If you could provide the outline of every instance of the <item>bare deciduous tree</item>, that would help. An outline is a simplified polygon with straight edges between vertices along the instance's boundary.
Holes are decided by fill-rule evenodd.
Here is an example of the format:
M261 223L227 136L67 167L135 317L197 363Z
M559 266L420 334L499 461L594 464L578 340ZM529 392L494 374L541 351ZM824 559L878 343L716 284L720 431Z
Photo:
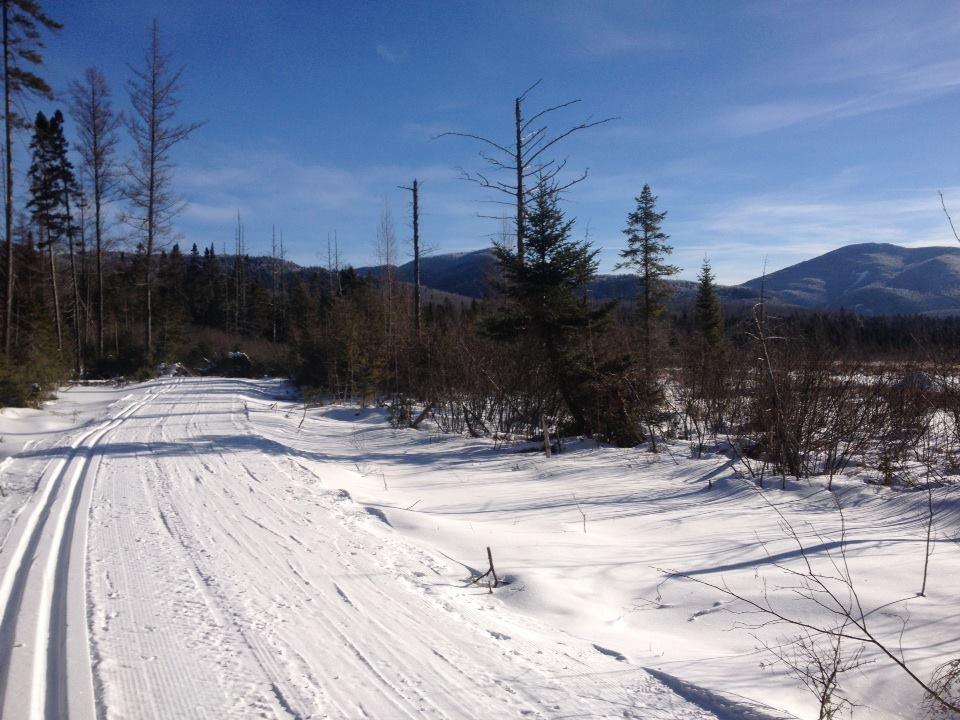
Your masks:
M523 106L529 93L540 84L539 80L514 99L514 132L511 141L498 142L477 134L460 132L446 132L437 137L454 136L473 139L496 151L496 154L484 149L480 154L492 171L509 173L511 180L503 181L490 176L488 172L463 173L464 178L481 186L508 195L511 199L497 202L515 207L514 225L516 236L517 257L524 258L524 220L526 207L532 195L533 186L539 183L555 187L559 193L584 180L588 174L586 170L567 181L557 182L567 163L566 159L548 158L545 153L573 133L609 122L618 118L610 117L599 120L586 119L556 134L550 134L547 125L538 125L547 115L580 103L581 99L570 100L538 111L528 118L524 119ZM533 177L535 182L527 183Z
M128 86L132 109L127 124L135 145L135 158L126 165L130 178L126 194L134 209L130 219L141 236L144 245L145 321L145 352L149 361L153 350L152 315L153 253L158 239L169 233L171 221L184 205L172 192L172 149L199 127L200 123L178 123L174 121L180 101L177 96L182 70L170 70L170 55L161 51L158 22L153 20L151 39L142 69L133 69L134 75Z
M419 185L417 179L414 179L411 186L404 186L400 189L410 190L412 194L412 246L413 252L414 318L415 331L418 341L421 337L422 332L421 325L422 321L421 298L421 247L419 229Z
M122 116L113 111L109 86L103 74L97 68L88 68L84 74L83 80L70 82L70 111L75 122L79 139L76 148L82 159L81 169L89 186L93 201L94 219L94 234L96 253L97 317L97 355L102 356L104 349L104 289L103 276L104 216L105 204L114 198L119 183L119 174L115 158L116 148L119 138L117 131L122 121Z

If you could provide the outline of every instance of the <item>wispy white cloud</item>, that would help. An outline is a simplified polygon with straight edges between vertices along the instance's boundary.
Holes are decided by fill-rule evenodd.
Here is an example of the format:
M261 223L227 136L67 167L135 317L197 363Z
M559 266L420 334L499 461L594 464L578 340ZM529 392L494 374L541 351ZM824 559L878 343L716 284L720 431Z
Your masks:
M377 222L386 196L404 197L397 188L417 177L425 191L421 200L424 237L447 252L484 245L487 222L476 219L477 204L472 197L472 187L458 180L456 171L446 166L387 164L351 168L302 160L281 152L263 152L244 154L227 151L181 164L176 176L177 186L188 203L180 221L188 241L202 243L229 241L239 209L253 253L267 249L272 225L285 230L290 259L305 263L317 263L328 230L337 229L346 261L361 264L369 263ZM401 238L407 234L406 205L394 215Z
M765 256L769 258L768 270L775 270L851 243L878 242L912 247L955 244L940 207L936 189L928 188L889 194L883 197L838 199L799 193L758 195L713 208L671 224L677 259L685 267L694 267L705 254L711 256L721 282L728 283L742 282L758 275ZM960 188L944 189L948 204L955 202L960 209Z
M746 135L774 130L809 122L824 122L874 113L927 101L960 90L960 5L925 6L919 3L871 3L863 9L830 5L830 13L822 13L822 20L814 22L814 32L820 32L818 52L811 53L807 44L803 45L802 54L768 58L753 80L771 95L770 99L739 104L718 113L714 125L732 135ZM820 17L805 8L802 13L806 19Z
M405 60L407 56L406 50L401 49L383 44L378 44L376 47L376 54L382 59L391 64L399 64Z
M582 55L595 58L603 58L640 51L677 49L681 44L680 38L664 30L654 29L655 25L649 18L652 13L652 5L633 3L626 5L607 2L582 2L578 0L561 0L554 4L555 12L554 16L569 38L570 47Z
M840 99L824 99L804 100L788 99L752 104L732 109L720 115L721 126L734 134L743 135L778 129L813 120L825 121L868 114L925 101L960 89L960 58L902 70L884 77L882 90L863 92Z
M439 122L406 122L401 125L400 131L403 136L419 140L429 140L443 133L457 130L458 128L449 123Z

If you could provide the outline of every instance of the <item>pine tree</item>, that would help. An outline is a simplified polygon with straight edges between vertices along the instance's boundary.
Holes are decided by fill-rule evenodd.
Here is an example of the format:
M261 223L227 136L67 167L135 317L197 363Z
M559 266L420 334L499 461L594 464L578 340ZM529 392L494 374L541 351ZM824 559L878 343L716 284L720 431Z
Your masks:
M577 241L570 238L574 220L566 220L559 205L557 188L541 181L535 189L533 200L524 215L524 236L526 240L523 257L505 244L496 244L495 249L505 280L504 293L508 303L505 309L486 324L490 334L501 340L520 341L528 346L524 351L532 362L540 361L548 366L552 382L574 420L578 432L589 429L584 397L585 384L589 378L589 367L584 354L584 334L591 327L599 328L611 313L612 304L593 310L583 297L587 285L598 269L597 253L587 241Z
M31 198L28 204L40 231L42 243L49 250L51 266L51 282L54 293L54 310L59 344L62 349L62 333L56 270L56 254L55 249L62 240L66 240L70 260L74 346L74 371L79 377L82 367L79 284L73 240L74 236L74 226L71 213L71 202L78 192L72 165L67 154L67 143L63 131L63 115L59 110L48 120L42 112L37 114L34 125L34 133L31 143L32 160L29 173Z
M30 128L30 123L13 110L13 106L30 95L52 98L52 91L48 84L29 68L42 64L40 33L40 27L50 30L59 30L62 26L44 13L39 3L34 0L0 0L2 5L2 27L4 99L5 216L6 282L4 304L4 355L10 356L12 338L15 267L13 243L13 130Z
M38 111L34 124L34 130L30 145L31 155L31 163L29 171L30 191L30 199L27 206L31 211L31 216L38 229L40 250L49 252L50 273L54 320L58 352L62 352L62 335L61 316L57 280L55 247L61 236L64 220L61 213L61 204L62 196L57 182L58 170L51 148L51 130L49 121L44 113Z
M648 423L654 415L662 399L655 364L655 341L654 326L656 319L665 310L664 301L669 293L669 288L663 279L679 272L679 268L667 263L665 258L672 252L672 247L666 242L670 237L662 231L662 224L667 212L657 212L656 207L657 197L652 194L649 184L645 184L636 202L636 209L627 216L627 226L623 231L627 237L628 245L620 254L622 259L616 268L629 268L638 272L641 289L639 309L643 349L643 385L640 389L641 406L647 406ZM655 436L651 431L651 441L655 450Z
M63 130L64 118L60 110L56 110L49 123L49 152L53 162L56 178L56 183L60 198L60 216L63 221L61 231L67 244L71 275L74 346L74 374L79 378L82 372L82 346L80 289L74 239L75 235L75 227L71 207L80 192L72 165L68 155L68 145Z
M705 350L714 353L724 345L724 322L721 304L717 294L715 280L709 260L705 258L698 279L698 286L695 304L695 317L698 333Z

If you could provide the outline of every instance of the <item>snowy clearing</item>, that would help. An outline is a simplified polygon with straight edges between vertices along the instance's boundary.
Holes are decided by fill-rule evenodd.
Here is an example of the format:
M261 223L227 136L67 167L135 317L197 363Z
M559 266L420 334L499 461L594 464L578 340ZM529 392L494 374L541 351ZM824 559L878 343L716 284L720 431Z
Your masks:
M634 450L575 448L557 457L497 450L489 442L390 428L382 411L330 406L303 413L289 386L279 381L171 378L126 388L74 388L41 411L4 411L0 499L0 686L3 718L186 718L209 717L390 718L591 717L768 719L811 716L813 698L779 668L759 669L771 659L757 646L780 641L788 628L737 629L736 605L707 587L665 575L658 567L726 583L746 595L760 597L763 579L799 560L772 512L722 458L691 460L679 444L656 456ZM937 544L926 598L916 597L923 565L926 499L848 480L837 483L847 515L848 556L864 605L877 608L872 625L923 676L960 651L960 505L956 489L936 491ZM900 671L868 652L869 663L843 679L860 718L917 718L922 695ZM830 495L815 485L791 484L787 491L766 490L816 556L835 547L839 521ZM486 546L509 584L494 591L468 584L471 576L486 569Z

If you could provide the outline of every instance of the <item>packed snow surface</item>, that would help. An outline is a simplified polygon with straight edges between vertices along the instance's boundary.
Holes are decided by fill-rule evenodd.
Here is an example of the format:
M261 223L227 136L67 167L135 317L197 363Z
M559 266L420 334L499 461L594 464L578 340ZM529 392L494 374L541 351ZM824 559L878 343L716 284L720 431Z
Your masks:
M426 430L392 429L381 410L331 406L304 410L290 387L279 381L173 377L125 388L73 388L42 410L0 412L0 715L4 718L612 718L764 720L816 716L813 698L761 648L790 640L790 627L764 625L721 592L672 574L677 572L731 587L747 598L773 597L792 613L817 621L816 610L778 587L803 558L783 530L776 508L796 529L814 563L844 548L872 629L923 678L960 650L960 504L955 490L935 491L935 544L926 596L918 597L924 558L926 495L866 486L861 479L836 482L846 519L846 542L840 546L834 497L816 483L764 490L765 502L726 458L693 459L679 442L658 453L576 446L553 458ZM861 718L916 718L923 693L898 669L869 649L864 664L844 676L842 684ZM492 590L469 580L487 569L487 546L505 585Z

